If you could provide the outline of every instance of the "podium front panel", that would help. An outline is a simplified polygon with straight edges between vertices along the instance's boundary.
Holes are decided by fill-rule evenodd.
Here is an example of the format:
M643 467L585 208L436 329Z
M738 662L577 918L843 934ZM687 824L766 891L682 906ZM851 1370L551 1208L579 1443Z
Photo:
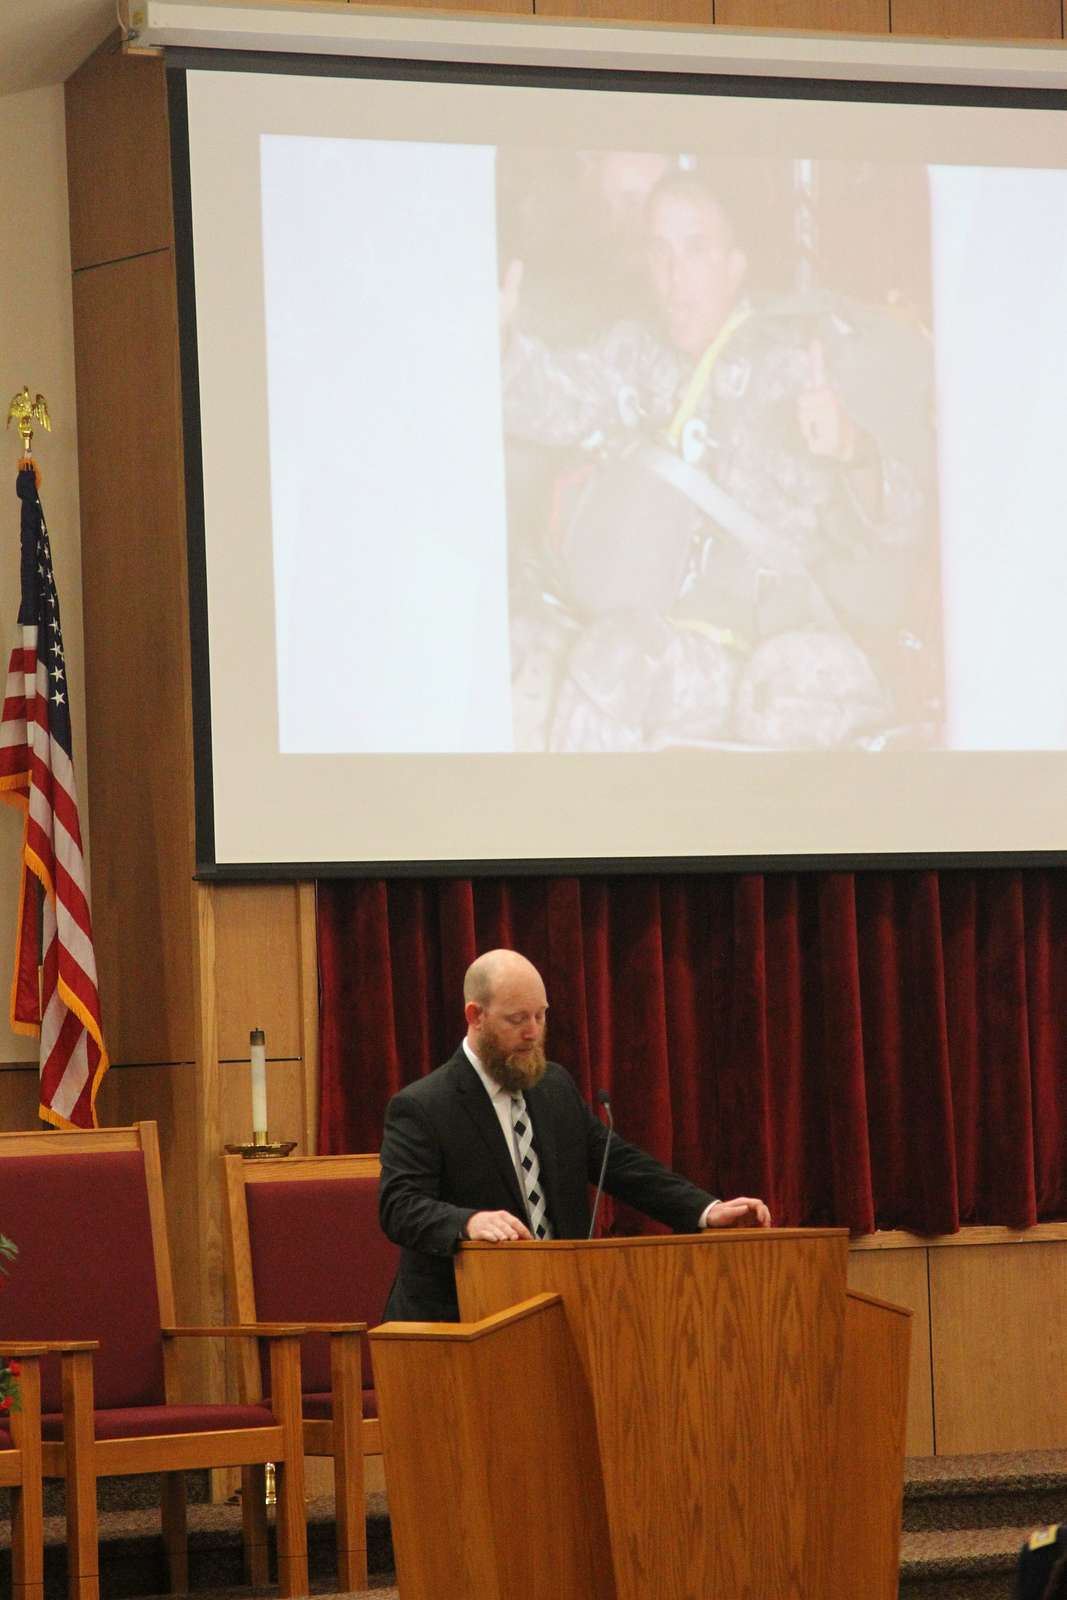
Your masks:
M482 1316L540 1291L560 1292L585 1370L595 1422L618 1600L646 1600L650 1592L666 1600L824 1600L828 1596L837 1411L844 1342L847 1235L841 1230L754 1230L677 1237L462 1248L457 1272L463 1316Z

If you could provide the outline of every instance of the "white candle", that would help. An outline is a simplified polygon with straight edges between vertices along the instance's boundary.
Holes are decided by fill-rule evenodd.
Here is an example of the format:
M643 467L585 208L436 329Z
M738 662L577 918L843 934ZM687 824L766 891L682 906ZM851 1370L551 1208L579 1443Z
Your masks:
M265 1036L263 1030L257 1029L250 1032L250 1043L253 1137L255 1143L266 1143L267 1134L266 1063Z

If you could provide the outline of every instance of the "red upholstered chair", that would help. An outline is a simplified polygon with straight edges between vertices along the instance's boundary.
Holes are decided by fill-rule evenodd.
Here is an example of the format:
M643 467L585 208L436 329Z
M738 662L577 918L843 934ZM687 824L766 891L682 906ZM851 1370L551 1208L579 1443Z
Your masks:
M43 1600L43 1547L40 1403L40 1356L44 1353L41 1344L0 1343L0 1360L18 1360L21 1366L19 1410L0 1420L0 1485L10 1489L12 1497L12 1600Z
M379 1228L377 1203L379 1167L377 1155L348 1155L248 1161L234 1155L226 1158L231 1279L238 1322L297 1322L316 1325L302 1343L304 1445L307 1453L334 1459L339 1585L346 1590L366 1588L367 1562L363 1456L382 1451L366 1327L380 1322L399 1256ZM241 1358L241 1395L249 1403L270 1392L268 1368L251 1340ZM263 1498L258 1474L247 1474L243 1499L256 1506Z
M99 1592L96 1505L96 1479L117 1474L163 1473L163 1525L173 1589L188 1588L184 1473L188 1469L275 1461L279 1480L277 1531L279 1586L283 1596L307 1595L306 1523L304 1514L298 1329L277 1329L271 1341L272 1403L185 1405L179 1391L176 1340L181 1336L229 1335L247 1340L247 1329L176 1329L155 1123L120 1129L0 1134L0 1216L19 1246L18 1267L3 1288L2 1323L5 1337L33 1337L55 1344L93 1337L100 1344L96 1358L85 1345L41 1360L43 1476L65 1478L71 1600L97 1600Z

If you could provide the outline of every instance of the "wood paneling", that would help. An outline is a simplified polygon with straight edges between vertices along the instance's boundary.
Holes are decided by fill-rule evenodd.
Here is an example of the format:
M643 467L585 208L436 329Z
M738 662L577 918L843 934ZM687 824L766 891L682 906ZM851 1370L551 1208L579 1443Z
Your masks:
M714 0L714 21L720 25L742 28L752 27L809 31L830 31L841 34L858 33L887 33L889 29L889 0Z
M852 1241L850 1248L855 1254L873 1251L980 1247L1003 1244L1023 1246L1057 1240L1067 1240L1067 1222L1037 1223L1028 1229L1014 1229L1003 1226L989 1225L968 1226L952 1234L924 1236L900 1230L887 1231L858 1237Z
M849 1288L912 1311L907 1406L906 1450L909 1455L934 1454L933 1412L927 1251L915 1241L910 1249L850 1250L848 1271Z
M218 1017L218 1054L221 1061L248 1060L250 1030L259 1027L265 1031L268 1059L300 1057L302 1053L300 993L299 982L301 956L299 887L294 884L234 884L214 886L216 958L215 971Z
M314 1143L317 1114L317 986L313 886L293 884L212 885L211 889L215 941L214 992L216 1009L221 1143L250 1139L250 1103L249 1032L261 1027L266 1035L269 1132L277 1140L296 1139L300 1153L310 1153Z
M462 10L469 12L490 12L529 15L534 12L534 0L463 0ZM427 4L425 0L394 0L397 5L406 9L438 11L450 9L446 6ZM350 0L355 6L358 0ZM370 8L374 8L372 0Z
M712 0L536 0L536 15L563 18L685 24L710 24L712 20Z
M105 43L67 82L67 152L73 270L171 246L173 240L169 140L164 63L160 58L122 56L116 38ZM127 422L139 414L123 413Z
M1063 34L1061 0L891 0L891 25L893 33L972 39L1060 39Z
M298 914L299 963L299 996L301 1039L301 1052L303 1060L303 1126L306 1152L312 1155L318 1151L319 1127L320 1074L316 888L314 882L299 885Z
M952 1454L1067 1447L1067 1370L1063 1358L1063 1330L1067 1323L1067 1243L1057 1241L1027 1245L992 1245L982 1249L935 1249L930 1252L931 1325L938 1453Z
M37 1062L27 1067L12 1067L0 1071L0 1131L30 1130L38 1127L39 1079Z
M86 721L90 750L88 797L93 832L92 877L94 929L103 1013L111 1057L118 1062L188 1061L195 1058L190 883L193 859L191 704L176 313L172 255L162 252L74 274L74 299L86 666Z
M191 900L196 930L196 955L194 996L196 1031L195 1115L197 1136L195 1201L184 1220L187 1228L196 1227L198 1291L203 1322L219 1321L225 1305L225 1255L222 1087L218 1059L215 917L215 890L209 885L193 884ZM197 1353L202 1365L201 1392L220 1396L226 1392L226 1354L214 1340L202 1346Z

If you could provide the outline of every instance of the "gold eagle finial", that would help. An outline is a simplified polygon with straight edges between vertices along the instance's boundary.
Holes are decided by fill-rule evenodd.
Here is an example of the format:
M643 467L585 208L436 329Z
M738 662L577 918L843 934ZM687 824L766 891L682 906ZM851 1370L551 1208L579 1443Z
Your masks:
M45 399L39 392L32 400L27 385L12 398L9 406L6 427L14 421L23 445L23 455L28 458L32 453L33 423L38 423L47 431L51 431L51 423Z

